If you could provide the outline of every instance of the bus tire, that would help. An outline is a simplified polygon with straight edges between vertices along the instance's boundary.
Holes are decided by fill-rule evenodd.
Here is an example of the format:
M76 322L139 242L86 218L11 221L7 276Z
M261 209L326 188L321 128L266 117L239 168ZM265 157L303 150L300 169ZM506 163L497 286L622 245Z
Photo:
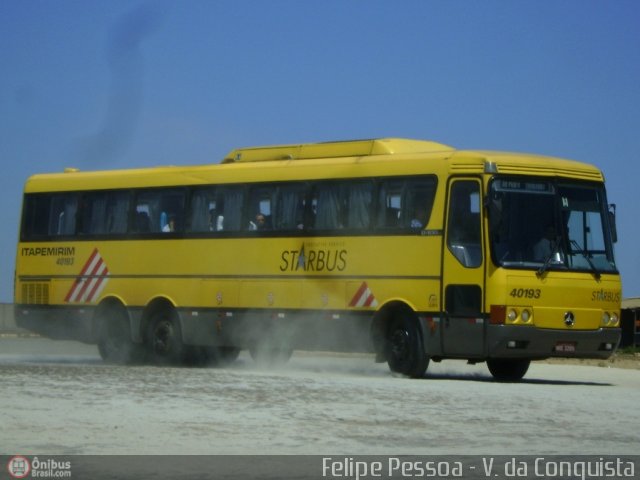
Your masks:
M117 307L105 307L100 310L97 317L99 332L99 336L97 344L99 354L103 360L107 363L123 365L141 362L143 358L141 345L135 344L131 339L131 335L128 317L123 306Z
M386 337L386 355L388 366L392 372L397 373L413 378L419 378L423 377L428 367L429 359L426 354L418 324L414 316L406 312L398 312L393 315L389 324Z
M181 330L178 316L174 309L168 308L160 308L153 312L150 319L147 336L147 342L148 351L153 362L160 365L179 364L184 363L187 350L182 340Z
M493 358L487 360L487 366L494 379L499 382L516 382L521 380L527 372L530 365L530 359L507 359Z

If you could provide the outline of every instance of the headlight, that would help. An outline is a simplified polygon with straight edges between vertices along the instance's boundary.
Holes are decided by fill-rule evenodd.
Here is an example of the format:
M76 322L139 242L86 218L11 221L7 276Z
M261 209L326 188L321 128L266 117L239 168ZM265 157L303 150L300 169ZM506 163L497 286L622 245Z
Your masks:
M611 318L609 313L607 312L603 312L602 319L602 323L605 325L609 325Z
M507 316L507 319L512 322L516 320L518 316L517 311L513 309L509 309Z
M522 321L526 323L527 321L528 323L531 318L531 315L529 311L530 310L524 309L521 314L521 317Z

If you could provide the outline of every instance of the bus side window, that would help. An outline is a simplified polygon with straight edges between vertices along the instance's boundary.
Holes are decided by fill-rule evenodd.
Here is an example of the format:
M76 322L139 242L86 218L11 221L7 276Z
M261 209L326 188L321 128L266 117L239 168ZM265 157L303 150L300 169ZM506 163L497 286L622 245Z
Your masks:
M125 233L127 228L127 223L129 203L129 196L128 192L94 192L83 195L81 213L82 224L78 226L78 233L88 235L97 235L120 234Z
M217 215L215 221L216 225L215 227L216 231L226 231L237 232L242 230L242 213L244 201L244 193L242 187L225 187L219 189L216 198Z
M403 182L400 180L387 180L382 183L379 192L379 206L377 222L377 227L384 228L398 228L400 224L400 216L402 204L402 196Z
M76 231L76 227L78 204L78 197L74 194L57 194L52 196L51 207L49 221L49 234L55 236L75 235Z
M347 227L351 229L366 229L370 227L371 221L371 206L373 202L373 184L370 182L357 182L346 185L347 189Z
M403 228L422 229L426 227L429 221L433 205L436 187L436 179L435 178L416 179L418 180L411 179L407 180L404 188L401 215L401 224Z
M302 230L305 226L304 215L305 209L306 187L305 183L295 183L297 184L283 185L278 187L272 212L272 218L273 228L277 230Z
M247 229L251 231L264 230L271 230L272 226L272 205L275 194L275 187L270 185L259 185L251 188L249 195L248 218L246 222Z
M72 193L55 193L51 194L30 194L25 196L25 203L22 233L23 240L48 237L67 236L75 235L78 221L78 194Z
M51 200L50 195L36 194L26 194L24 197L24 204L21 234L21 239L24 241L31 239L48 236L50 206Z
M174 189L157 189L140 192L137 197L135 209L136 213L134 229L135 233L143 233L150 232L154 233L171 232L177 232L182 231L184 220L184 207L185 191L181 188Z
M378 228L409 229L415 230L425 228L430 218L437 183L435 177L424 178L390 179L381 182L378 197L378 214L376 224Z
M215 188L196 189L191 196L190 208L188 216L188 231L201 233L206 232L216 231L217 207Z
M317 198L313 192L308 192L305 196L303 200L303 229L308 230L315 228L317 212Z
M134 222L134 232L139 233L147 233L151 231L151 221L149 215L146 211L142 210L137 210Z
M134 233L140 233L161 232L161 215L158 194L156 191L148 191L139 193L136 199L134 225Z
M127 230L127 224L130 200L130 196L128 192L114 192L109 195L107 203L106 224L106 233L111 234L124 234Z
M316 185L313 202L315 201L316 209L315 224L315 228L319 230L338 230L344 228L344 200L340 186L334 182L323 182Z

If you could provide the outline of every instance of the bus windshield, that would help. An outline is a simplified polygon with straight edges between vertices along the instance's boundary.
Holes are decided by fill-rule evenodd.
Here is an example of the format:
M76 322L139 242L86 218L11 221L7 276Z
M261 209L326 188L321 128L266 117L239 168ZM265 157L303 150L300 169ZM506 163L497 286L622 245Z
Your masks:
M598 185L515 178L496 178L491 182L488 203L488 210L490 226L491 252L494 263L503 267L532 268L541 273L550 270L590 271L597 276L606 272L616 272L612 246L608 213L604 188Z

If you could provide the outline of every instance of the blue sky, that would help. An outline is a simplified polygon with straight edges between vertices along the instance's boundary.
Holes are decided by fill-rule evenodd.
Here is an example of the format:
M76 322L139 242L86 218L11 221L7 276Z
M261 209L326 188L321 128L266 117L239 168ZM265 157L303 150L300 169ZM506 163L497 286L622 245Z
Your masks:
M163 165L217 163L231 149L242 146L396 136L434 140L460 148L487 149L541 153L585 161L601 167L607 177L609 200L618 205L617 261L623 275L624 297L640 296L640 219L638 215L640 164L640 2L635 0L597 1L584 0L486 1L457 0L383 1L336 0L176 1L1 1L0 8L0 156L3 172L0 191L4 231L0 238L0 249L6 253L0 269L0 301L11 301L22 183L32 173L60 171L64 168L99 169Z

